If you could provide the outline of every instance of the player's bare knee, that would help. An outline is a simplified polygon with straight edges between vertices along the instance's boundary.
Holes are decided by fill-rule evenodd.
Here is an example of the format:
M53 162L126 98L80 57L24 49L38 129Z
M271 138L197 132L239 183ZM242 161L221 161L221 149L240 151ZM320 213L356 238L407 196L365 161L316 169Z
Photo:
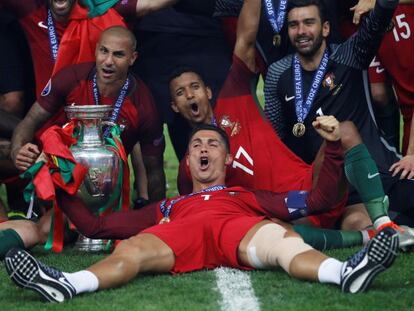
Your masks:
M169 272L175 263L175 259L173 251L163 242L159 243L158 238L154 239L153 235L145 234L140 234L122 242L118 245L113 254L113 258L118 261L118 265L124 269L132 269L135 273L148 271L157 272Z
M134 253L138 253L141 251L142 251L139 246L139 244L135 243L132 242L130 237L130 239L122 240L117 246L113 252L113 255L120 256L129 255L133 255Z
M249 262L252 267L260 269L272 268L280 266L286 271L289 272L290 263L297 255L312 249L311 247L306 244L298 234L290 230L287 230L281 226L276 224L267 224L259 229L252 238L247 246L247 253Z
M352 121L345 121L340 123L341 139L341 141L344 151L346 151L355 146L362 143L362 141L358 131L355 125Z
M121 242L117 247L113 253L117 255L122 255L133 256L138 259L141 258L160 258L170 254L170 249L166 248L158 247L149 241L148 240L146 235L137 235Z

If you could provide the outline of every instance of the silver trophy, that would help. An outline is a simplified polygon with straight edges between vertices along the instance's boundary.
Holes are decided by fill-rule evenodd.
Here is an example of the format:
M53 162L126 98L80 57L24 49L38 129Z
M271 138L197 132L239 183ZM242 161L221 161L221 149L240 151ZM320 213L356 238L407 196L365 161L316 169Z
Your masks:
M111 208L119 203L121 191L116 195L115 192L117 182L120 172L120 160L114 149L110 146L105 146L102 130L103 120L107 120L113 106L105 105L72 105L64 108L68 118L75 122L77 134L77 143L71 146L71 150L74 157L77 162L89 168L88 172L85 176L84 180L79 189L77 194L93 213L97 213L99 209L113 201ZM75 249L83 251L100 251L106 248L107 240L96 240L80 235L74 247ZM117 198L112 197L117 195Z

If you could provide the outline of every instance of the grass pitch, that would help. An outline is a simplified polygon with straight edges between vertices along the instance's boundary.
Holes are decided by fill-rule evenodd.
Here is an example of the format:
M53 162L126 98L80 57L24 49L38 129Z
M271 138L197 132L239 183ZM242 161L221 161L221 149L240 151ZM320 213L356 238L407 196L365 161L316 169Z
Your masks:
M294 310L308 311L321 310L350 310L354 311L381 310L414 310L414 267L413 254L402 254L397 259L393 267L378 277L374 282L369 292L355 295L341 293L337 287L330 285L304 282L293 279L279 270L273 271L255 271L247 272L250 276L254 291L259 301L261 310L281 310L285 311ZM201 271L180 275L143 275L121 288L90 294L85 294L58 306L61 310L216 310L220 310L221 295L217 288L214 271ZM50 310L55 309L57 305L41 302L37 294L17 288L7 277L3 264L0 264L0 292L1 310ZM83 254L66 248L62 254L47 254L42 248L38 247L32 250L36 256L46 263L60 268L66 271L73 271L82 269L104 257L104 255ZM329 253L343 259L356 249L346 249Z

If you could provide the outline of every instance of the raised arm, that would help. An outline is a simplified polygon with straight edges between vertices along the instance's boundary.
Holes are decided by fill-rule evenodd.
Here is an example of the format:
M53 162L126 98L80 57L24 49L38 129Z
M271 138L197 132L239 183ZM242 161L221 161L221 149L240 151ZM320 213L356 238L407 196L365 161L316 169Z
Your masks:
M234 54L245 63L248 68L252 71L256 71L255 64L255 48L256 38L258 30L260 18L261 6L261 0L245 0L241 11L238 19L237 30L237 37L235 46L234 50Z
M398 4L398 0L377 0L374 8L367 17L363 19L356 35L352 36L335 50L331 56L335 61L360 70L367 69L369 65L380 45L385 32L390 23L395 10Z
M51 117L51 114L41 107L39 103L35 102L25 117L17 126L13 134L11 150L11 157L14 164L19 170L25 170L33 164L40 153L39 147L31 143L35 133L47 119Z
M374 8L376 1L377 0L359 0L357 4L351 8L349 9L354 12L353 19L354 24L359 24L362 15L368 12ZM414 0L400 0L398 4L414 4Z

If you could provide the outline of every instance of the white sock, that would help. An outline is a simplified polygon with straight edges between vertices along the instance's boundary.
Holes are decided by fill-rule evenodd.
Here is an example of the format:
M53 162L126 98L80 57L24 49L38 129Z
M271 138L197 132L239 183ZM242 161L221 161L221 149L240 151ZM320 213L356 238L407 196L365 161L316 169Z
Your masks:
M382 216L378 218L374 221L374 225L373 223L375 229L377 229L382 225L388 223L392 222L391 221L391 219L387 216Z
M369 242L370 238L369 234L367 230L363 230L359 231L361 232L363 240L362 244L365 246L368 242Z
M86 270L82 270L74 273L63 273L63 274L76 290L76 294L80 294L86 292L92 292L97 291L99 285L99 281L97 277L91 272Z
M341 276L341 271L343 263L343 262L333 258L329 258L325 260L324 260L319 267L318 272L318 279L320 283L327 283L340 284Z

